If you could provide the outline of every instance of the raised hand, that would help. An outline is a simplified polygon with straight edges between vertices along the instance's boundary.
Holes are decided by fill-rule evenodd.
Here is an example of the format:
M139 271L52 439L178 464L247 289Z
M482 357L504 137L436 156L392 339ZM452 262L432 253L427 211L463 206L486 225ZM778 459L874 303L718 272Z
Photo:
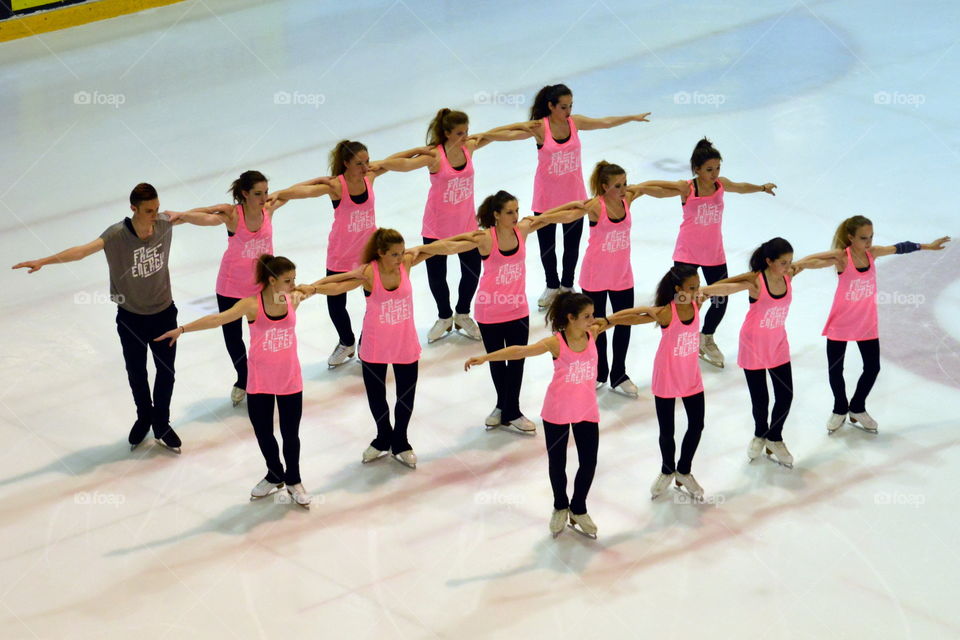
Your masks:
M29 268L28 273L32 273L41 269L44 265L41 260L24 261L13 266L12 269Z

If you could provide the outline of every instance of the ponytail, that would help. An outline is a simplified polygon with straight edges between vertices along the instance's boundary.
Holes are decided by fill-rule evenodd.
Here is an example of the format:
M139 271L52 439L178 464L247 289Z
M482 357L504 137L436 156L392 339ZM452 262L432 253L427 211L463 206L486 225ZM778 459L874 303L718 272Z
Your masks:
M555 296L546 314L545 324L549 324L553 333L563 331L566 327L569 321L568 316L577 316L588 306L593 306L593 300L588 296L582 293L578 293L571 291L562 291Z
M235 203L242 204L244 198L242 192L252 190L255 185L260 182L267 182L267 178L260 172L255 170L249 170L244 172L232 183L229 191L232 195Z
M794 252L792 245L786 240L780 237L776 237L761 244L753 253L750 258L749 263L750 272L758 273L767 269L767 260L772 262L777 260L783 255Z
M476 216L479 227L487 229L492 228L496 223L496 219L495 214L503 210L504 206L509 202L517 200L515 196L501 189L495 194L486 197L480 205Z
M260 285L262 289L269 285L269 277L279 278L283 274L296 269L294 263L287 258L282 256L275 256L268 254L263 254L258 257L255 267L255 275L256 283Z
M698 169L707 161L713 159L723 160L719 152L705 136L696 145L692 153L690 162L691 166L691 171L695 174Z
M861 215L855 215L844 220L838 227L834 235L832 248L837 249L844 249L850 246L849 236L854 236L859 228L868 225L872 225L872 221Z
M346 170L346 162L360 153L367 151L366 146L360 142L347 140L341 140L330 153L329 158L329 167L332 176L337 176L343 174Z
M453 111L448 108L444 108L439 110L434 118L429 125L426 139L429 146L437 146L445 143L447 139L447 133L451 131L457 126L470 124L467 114L461 111Z
M392 245L404 243L404 239L400 232L389 228L378 228L369 238L362 252L361 259L361 264L368 264L379 258L383 254L387 253Z
M616 164L611 164L604 160L600 160L596 165L590 179L590 186L593 193L596 197L602 195L603 185L608 185L613 177L620 175L626 175L625 169Z
M670 303L676 297L676 287L682 287L684 282L691 277L697 275L697 270L695 266L684 264L679 264L670 268L660 281L657 287L655 297L655 306L664 306Z
M530 120L540 120L550 115L550 104L556 105L563 96L572 96L572 92L565 84L557 84L555 85L547 85L540 89L535 98L530 113Z

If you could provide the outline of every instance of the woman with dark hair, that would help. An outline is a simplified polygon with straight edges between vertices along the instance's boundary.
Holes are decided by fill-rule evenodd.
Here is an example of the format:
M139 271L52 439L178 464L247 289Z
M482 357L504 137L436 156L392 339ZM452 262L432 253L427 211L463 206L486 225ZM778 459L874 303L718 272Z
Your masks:
M220 312L230 309L241 299L256 295L260 288L255 279L257 259L262 255L273 253L273 233L272 220L274 212L287 201L275 199L268 204L268 180L260 171L249 170L242 173L232 184L230 190L234 203L195 208L190 210L192 214L202 219L210 226L225 224L228 233L227 247L222 256L216 284L217 305ZM224 341L237 376L231 392L231 402L237 407L246 396L247 370L247 358L240 318L222 326ZM179 215L179 212L166 212L171 215Z
M691 180L669 181L649 181L643 184L662 189L655 197L681 197L683 216L673 256L675 266L688 265L701 270L708 285L728 277L721 227L724 208L724 192L729 191L735 193L755 193L762 192L775 195L776 184L770 183L761 184L735 183L720 175L721 155L706 137L696 144L691 156L691 170L694 176ZM715 343L714 334L726 311L726 299L719 297L713 299L704 320L700 341L699 354L709 364L722 368L724 364L724 356Z
M468 136L469 119L466 113L445 108L438 111L428 128L426 147L419 147L395 154L379 163L381 167L393 171L404 172L426 167L430 175L430 186L425 207L421 235L425 244L449 237L477 230L474 203L474 171L473 156L476 151L494 141L515 139L518 133L507 131L497 133L491 132ZM428 342L435 342L455 330L474 340L481 340L481 333L470 313L470 309L480 276L480 255L475 249L459 254L461 276L455 309L451 309L449 288L446 280L447 258L443 255L435 255L426 260L426 266L430 288L437 305L438 318L428 333Z
M407 438L407 430L414 404L421 349L414 322L413 291L409 276L410 269L432 255L443 254L448 255L470 247L447 239L405 250L403 235L393 229L381 228L371 234L360 256L361 267L340 277L351 278L346 290L362 285L367 300L359 349L359 354L368 401L377 429L376 437L362 454L362 463L369 463L390 452L397 461L411 468L416 469L417 458ZM392 427L386 396L386 376L391 364L396 378L396 402ZM300 288L309 294L313 287L324 280Z
M536 138L538 152L538 164L535 176L532 209L535 216L565 202L588 199L583 180L579 131L611 128L631 122L646 122L650 113L600 118L592 118L572 113L573 93L565 84L547 85L538 92L531 107L530 120L494 128L490 133L516 132L514 139ZM562 275L558 276L556 250L556 232L552 226L545 227L538 232L541 260L546 278L546 288L538 300L538 306L542 309L549 307L553 297L560 291L570 291L573 287L583 225L582 218L563 225L563 238Z
M329 162L331 177L322 177L303 182L270 195L267 202L328 196L331 200L334 211L334 220L328 237L326 267L328 276L351 272L359 266L359 258L368 240L376 229L374 183L375 179L389 170L378 163L371 163L367 147L358 141L342 140L330 151ZM327 297L328 311L340 340L328 359L328 367L333 368L340 366L354 356L356 342L346 304L346 294Z
M834 407L827 424L828 433L833 433L842 426L848 416L852 425L872 434L877 434L878 422L866 412L865 403L880 371L877 301L877 283L874 258L923 250L942 250L951 237L942 237L930 243L901 242L890 246L873 246L873 222L862 215L855 215L842 221L833 236L833 250L809 256L802 261L807 268L835 267L838 274L838 283L831 309L823 331L827 341L826 345L830 386L834 396ZM843 375L844 356L848 342L856 342L863 360L863 370L852 398L848 402Z
M171 347L186 332L216 328L246 318L250 332L249 369L247 407L251 422L267 467L267 474L251 491L251 500L262 498L286 486L293 502L302 507L309 508L311 500L301 481L299 466L300 443L299 430L302 413L302 374L297 352L296 311L301 301L310 295L295 289L296 266L286 257L261 254L256 261L255 276L258 292L235 303L230 309L203 317L162 334L154 342L168 340ZM312 285L312 292L334 296L352 285L342 276L334 276ZM283 462L274 433L273 413L275 404L279 414L279 426L283 444Z
M549 475L554 497L554 509L549 526L552 536L557 537L567 524L577 532L595 540L598 528L587 512L586 499L596 471L599 430L599 414L595 389L597 361L596 337L622 319L614 316L607 319L594 319L592 300L584 294L562 291L553 300L545 318L551 327L552 335L528 346L512 346L468 359L464 366L465 370L482 363L515 360L550 353L554 364L554 374L546 393L541 414L549 462ZM572 498L567 496L566 453L570 430L574 434L579 463Z
M529 307L526 297L526 240L529 235L548 224L562 223L583 216L583 202L571 202L550 210L539 216L528 216L519 221L519 207L516 197L502 190L485 199L478 209L476 219L482 229L449 238L479 252L484 266L474 310L485 348L489 353L507 347L527 344L529 335ZM535 424L521 413L519 401L524 365L523 359L507 362L492 362L490 370L497 396L496 406L485 420L487 429L501 427L526 435L535 435Z

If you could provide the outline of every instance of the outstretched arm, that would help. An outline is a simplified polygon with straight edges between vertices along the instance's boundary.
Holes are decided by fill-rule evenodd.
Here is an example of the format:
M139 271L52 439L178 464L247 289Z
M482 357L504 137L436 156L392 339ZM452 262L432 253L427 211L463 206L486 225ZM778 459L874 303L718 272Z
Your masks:
M612 326L619 325L636 325L650 323L656 321L656 314L660 308L658 307L646 307L642 306L622 310L614 313L606 317L606 321Z
M448 238L423 245L413 247L407 250L404 257L405 261L408 261L408 266L414 266L423 262L430 257L437 255L451 255L471 250L477 248L477 243L471 239L460 239Z
M349 272L331 275L306 285L299 285L296 289L305 299L317 294L330 296L345 293L358 287L363 283L362 272L363 267L359 267L353 271Z
M77 261L87 257L92 254L98 252L104 248L104 239L98 238L93 241L83 245L75 246L50 256L36 260L32 260L23 262L13 265L12 269L29 268L28 273L32 273L49 264Z
M371 163L371 170L375 172L383 169L382 173L387 171L406 172L420 168L429 166L436 161L436 154L432 150L428 152L413 156L405 156L399 155L391 156L376 163Z
M623 116L612 116L600 118L592 118L585 116L575 114L572 117L577 128L581 130L585 130L606 129L620 126L629 122L648 122L647 116L651 115L651 111L646 113Z
M499 141L512 141L526 139L533 135L529 129L509 129L499 128L476 134L470 135L467 139L467 147L472 151L486 146L492 142Z
M945 248L944 245L952 239L948 235L930 243L902 242L889 246L873 246L870 251L876 257L913 252L920 250L941 250Z
M171 330L154 339L156 341L170 340L170 345L174 344L185 332L205 330L215 328L239 319L246 315L248 319L255 319L258 309L257 298L249 297L240 300L229 309L217 314L211 314Z
M632 186L633 188L639 189L644 193L651 196L659 198L675 197L679 196L682 197L689 193L690 185L686 180L674 181L650 180Z
M162 212L167 215L172 225L179 225L185 223L192 224L198 226L215 226L225 223L226 219L223 214L219 213L208 212L211 208L197 208L185 212L171 211Z
M268 206L277 201L288 201L294 199L302 199L330 195L333 191L332 182L336 178L317 178L310 184L301 183L288 188L273 193L268 196Z
M728 296L737 292L747 290L751 288L750 282L744 281L736 281L738 282L715 283L700 289L701 296L704 298L717 296L722 297Z
M537 136L539 130L543 128L541 121L524 121L500 126L490 130L481 135L493 134L498 135L504 135L503 141L522 140Z
M763 192L772 195L776 195L774 191L777 187L777 185L770 183L759 185L744 182L742 183L733 182L722 176L719 179L725 190L735 193L747 194Z
M467 371L473 366L492 361L499 361L518 360L551 352L558 356L559 350L556 337L550 336L539 341L532 345L519 345L507 347L481 356L472 357L467 360L464 365L464 370Z
M523 233L527 235L544 227L550 224L565 223L572 222L586 215L588 211L586 205L583 201L572 201L546 211L538 216L528 216L519 221L518 226Z

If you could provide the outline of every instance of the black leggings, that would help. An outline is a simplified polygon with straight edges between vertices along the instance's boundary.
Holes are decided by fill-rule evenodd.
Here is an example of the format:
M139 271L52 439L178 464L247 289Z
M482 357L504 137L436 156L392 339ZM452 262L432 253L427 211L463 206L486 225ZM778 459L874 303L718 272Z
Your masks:
M136 314L118 307L116 322L129 383L137 411L138 421L146 421L152 425L155 436L160 437L169 429L169 410L175 379L176 344L171 346L168 340L158 342L153 339L177 327L177 309L172 302L169 307L158 313L149 315ZM152 354L156 371L152 395L147 370L147 357L148 349Z
M659 443L662 459L662 472L668 474L676 472L685 475L691 472L692 462L699 443L704 425L705 402L703 392L682 398L688 421L688 426L682 442L680 460L675 464L674 418L675 398L666 398L655 396L655 407L660 429Z
M469 314L473 298L478 286L481 268L481 257L477 248L458 254L461 274L456 309L456 314ZM452 317L453 311L450 306L450 294L446 279L447 271L447 255L434 255L425 261L430 289L436 302L438 310L438 317L445 319ZM428 244L438 241L435 239L423 237L424 244Z
M247 381L247 352L243 337L242 325L243 317L221 326L226 348L231 359L237 375L235 386L245 390ZM221 313L233 307L241 299L228 297L216 294L218 309Z
M346 308L347 300L345 292L341 294L326 296L327 305L330 318L339 336L339 342L345 346L353 346L355 343L355 337L353 332L350 318ZM339 274L345 272L334 271L327 269L326 274L327 276Z
M583 217L573 222L562 224L563 238L562 277L558 278L556 248L556 224L547 225L536 231L540 248L540 256L546 278L546 287L555 289L561 286L572 288L579 254L580 243L583 227ZM540 216L541 212L535 212L534 216Z
M706 335L713 335L718 327L724 316L727 306L727 296L715 296L711 298L711 304L709 309L705 315L701 332ZM705 266L675 261L674 266L685 265L702 269L706 284L709 285L728 277L727 264L711 266Z
M300 445L299 429L302 412L302 391L287 395L280 395L256 393L247 395L248 413L262 454L268 470L265 479L276 484L284 482L288 485L301 483L299 464ZM283 460L286 465L286 470L281 462L279 449L274 434L274 403L275 399L279 415L279 425L283 446Z
M786 363L771 369L743 369L746 379L751 398L753 416L755 424L754 436L772 441L783 441L782 435L783 427L791 406L793 398L791 362ZM766 380L766 372L769 372L774 392L774 403L770 417L770 423L768 428L768 415L769 395Z
M596 471L599 433L597 422L584 421L573 424L556 424L544 420L544 433L548 456L549 475L554 496L554 510L569 508L573 514L580 515L587 513L586 499ZM567 444L571 427L574 436L579 462L579 467L575 476L573 496L568 502L566 491L567 478L566 474Z
M497 394L497 408L501 409L501 422L505 424L520 417L522 413L519 406L519 400L525 359L489 362L490 372ZM529 316L515 320L498 323L478 323L486 353L490 353L506 347L518 345L527 345L529 336Z
M609 372L610 387L614 387L628 379L625 370L625 361L630 339L631 327L627 325L618 325L613 331L612 348L613 352L612 365L608 370L608 364L606 348L606 333L601 333L596 340L598 355L597 382L607 382ZM606 317L606 302L608 295L613 312L634 307L634 288L618 291L582 291L594 301L594 317Z
M880 369L880 352L879 339L855 341L859 348L863 363L863 371L858 381L854 395L848 404L843 374L844 358L847 345L847 341L836 341L828 339L826 348L827 352L829 383L834 396L833 414L860 413L865 412L865 402L878 376Z
M389 407L386 397L386 388L387 364L361 361L363 378L369 405L377 427L377 435L370 445L381 451L389 450L397 454L412 448L407 439L407 430L414 404L418 372L418 362L392 365L396 381L396 404L394 408L394 426L391 428Z

